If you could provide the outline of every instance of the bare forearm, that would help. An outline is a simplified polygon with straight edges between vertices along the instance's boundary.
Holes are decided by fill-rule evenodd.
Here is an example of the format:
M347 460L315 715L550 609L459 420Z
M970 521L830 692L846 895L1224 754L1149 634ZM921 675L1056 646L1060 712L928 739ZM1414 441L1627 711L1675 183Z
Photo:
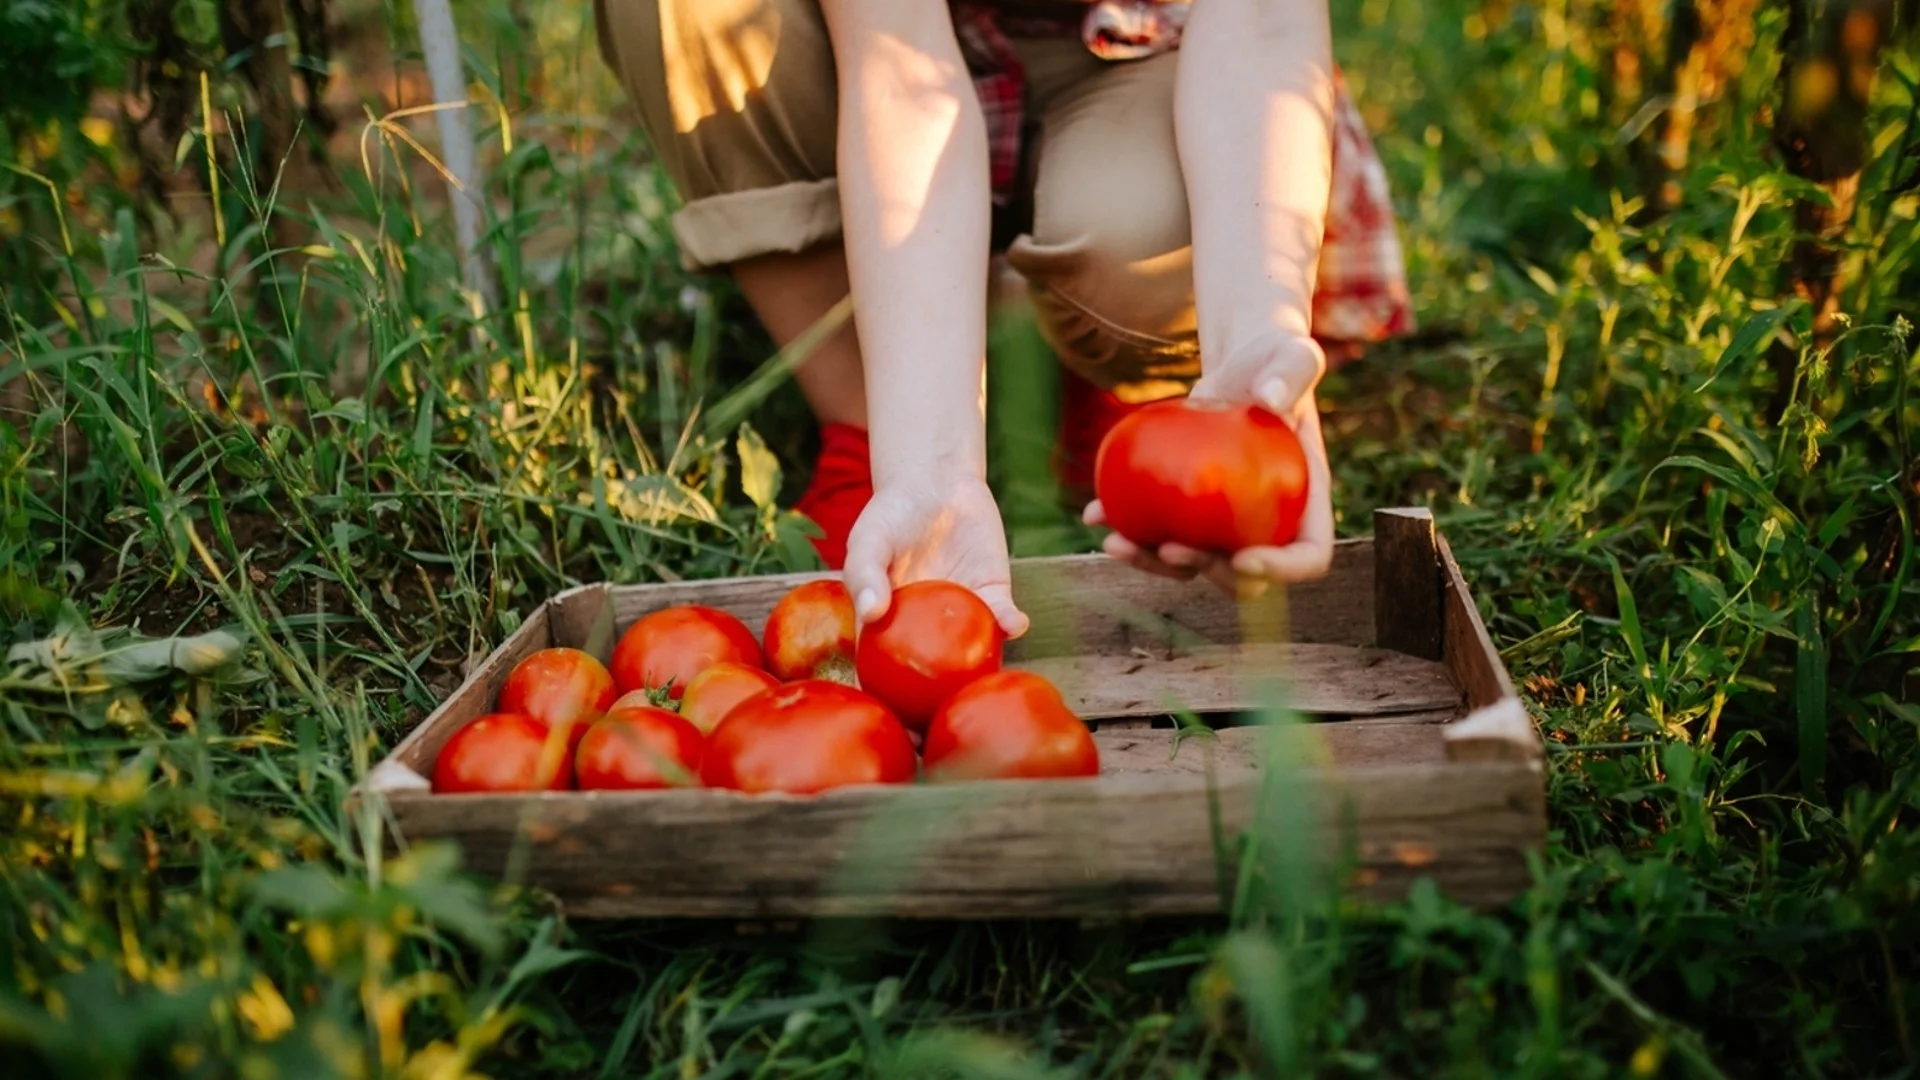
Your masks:
M1330 122L1333 97L1331 48L1325 0L1208 0L1195 4L1183 37L1176 93L1177 144L1188 188L1193 230L1195 283L1203 364L1209 367L1276 329L1302 335L1309 333L1314 274L1324 229L1331 168Z
M904 476L982 476L984 472L984 372L986 284L990 207L984 124L943 3L924 0L831 0L824 4L839 60L839 171L848 262L866 382L876 485Z

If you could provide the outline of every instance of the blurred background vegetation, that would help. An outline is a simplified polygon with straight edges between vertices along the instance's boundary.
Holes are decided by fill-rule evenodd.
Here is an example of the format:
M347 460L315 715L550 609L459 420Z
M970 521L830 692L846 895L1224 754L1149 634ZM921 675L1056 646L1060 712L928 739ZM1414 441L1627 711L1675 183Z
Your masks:
M535 891L471 879L439 848L380 854L381 820L341 809L346 788L537 603L566 584L768 572L811 559L788 505L814 439L778 358L725 283L682 273L665 223L673 198L595 52L590 4L552 0L462 0L497 302L463 291L409 6L362 0L0 0L0 605L9 649L0 682L0 1050L12 1076L1843 1076L1913 1076L1920 973L1920 701L1913 376L1920 165L1912 11L1891 0L1365 0L1335 5L1337 51L1395 182L1422 330L1331 376L1324 392L1343 532L1362 531L1375 506L1433 506L1550 747L1551 844L1531 890L1503 912L1470 913L1427 889L1383 910L1300 896L1244 919L1135 925L873 925L743 937L726 927L566 924ZM1087 542L1031 465L1049 440L1049 370L1016 326L996 338L992 384L995 467L1018 551L1074 550ZM739 481L779 469L777 491Z

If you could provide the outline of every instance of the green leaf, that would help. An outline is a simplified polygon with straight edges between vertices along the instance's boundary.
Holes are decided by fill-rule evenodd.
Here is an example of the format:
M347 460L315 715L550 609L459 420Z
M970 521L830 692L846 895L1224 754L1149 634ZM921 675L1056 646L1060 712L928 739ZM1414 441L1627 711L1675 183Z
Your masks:
M1705 390L1731 365L1744 359L1775 334L1784 320L1801 306L1802 301L1794 299L1776 308L1753 315L1739 329L1717 359L1710 374L1693 392L1697 394Z
M778 495L782 474L778 460L751 425L743 423L736 438L736 449L741 461L741 482L744 493L755 506L764 511L774 506Z
M657 474L646 474L624 482L619 482L608 492L614 510L628 521L656 525L677 520L687 520L705 524L719 524L719 516L712 504L704 496L673 477Z
M1254 932L1240 931L1222 941L1219 951L1220 965L1245 1010L1249 1025L1275 1075L1292 1075L1300 1057L1300 1018L1296 1010L1294 974L1274 939Z
M1653 473L1669 468L1682 468L1700 471L1719 480L1752 499L1782 523L1791 526L1795 536L1804 535L1804 527L1798 518L1754 478L1692 455L1675 455L1662 460L1648 474L1649 481Z
M1803 790L1811 797L1817 797L1823 785L1826 769L1828 724L1827 691L1828 653L1820 630L1817 598L1810 596L1797 610L1795 616L1796 652L1794 697L1798 731L1798 758Z
M334 876L316 866L292 866L269 871L255 879L249 890L257 902L304 917L315 917L339 911L347 902L350 895Z
M429 384L418 398L414 430L412 436L412 449L416 466L424 468L431 461L436 399L436 389Z
M183 333L191 335L194 331L193 323L179 308L161 299L149 296L145 301L148 307L165 321Z
M485 894L477 884L458 875L459 851L449 842L434 842L416 846L389 865L388 879L425 917L488 954L498 953L503 937L503 925L487 908Z
M175 671L190 675L205 675L225 666L239 655L245 643L240 637L225 631L213 631L206 634L142 641L110 651L103 660L102 671L117 683L148 680Z
M552 942L553 920L549 917L539 925L527 950L511 969L498 995L498 999L503 1001L521 985L540 976L593 955L587 951L561 949Z
M1652 673L1644 642L1644 637L1637 611L1637 604L1617 560L1608 552L1607 558L1610 565L1615 587L1622 633L1636 666L1638 676L1643 682L1651 679Z

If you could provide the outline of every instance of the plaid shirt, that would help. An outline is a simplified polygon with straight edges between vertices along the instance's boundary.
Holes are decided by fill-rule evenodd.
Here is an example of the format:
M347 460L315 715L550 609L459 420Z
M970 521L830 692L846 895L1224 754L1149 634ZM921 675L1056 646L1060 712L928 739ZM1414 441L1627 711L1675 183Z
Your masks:
M1407 333L1414 324L1386 173L1364 124L1337 71L1332 122L1331 189L1312 311L1314 336L1328 342L1367 342ZM1009 39L1079 35L1093 54L1110 61L1137 59L1177 48L1190 4L1176 0L1094 0L1082 16L1045 18L1002 13L990 2L951 0L955 29L983 111L989 144L991 184L997 206L1009 203L1020 180L1025 112L1025 71Z

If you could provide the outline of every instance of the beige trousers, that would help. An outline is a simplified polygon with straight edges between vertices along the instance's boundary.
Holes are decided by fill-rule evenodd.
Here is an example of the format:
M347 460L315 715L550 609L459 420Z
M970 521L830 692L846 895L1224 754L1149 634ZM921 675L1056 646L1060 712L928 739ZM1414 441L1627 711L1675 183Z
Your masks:
M1032 173L1032 226L1007 249L1007 261L1028 283L1043 334L1066 366L1125 401L1138 402L1182 394L1199 374L1187 202L1175 144L1173 106L1177 52L1133 62L1111 63L1096 59L1076 39L1016 40L1040 129ZM711 271L757 255L808 250L838 240L842 225L835 169L837 101L833 53L817 0L595 0L602 54L619 76L682 203L672 224L687 267Z

